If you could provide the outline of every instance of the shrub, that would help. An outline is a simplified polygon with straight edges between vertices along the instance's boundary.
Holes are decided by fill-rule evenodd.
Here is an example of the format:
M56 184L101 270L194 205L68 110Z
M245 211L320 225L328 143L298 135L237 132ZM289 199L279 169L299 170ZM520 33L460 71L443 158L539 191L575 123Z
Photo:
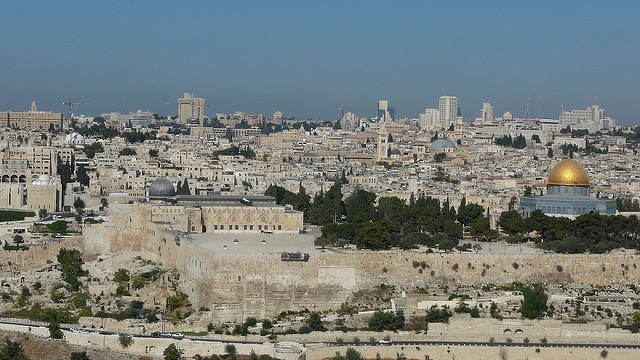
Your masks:
M237 350L236 349L235 345L231 344L226 344L224 348L225 353L229 354L230 355L235 355Z
M131 335L122 333L124 334L120 334L118 338L118 341L123 348L127 348L134 343L133 338Z

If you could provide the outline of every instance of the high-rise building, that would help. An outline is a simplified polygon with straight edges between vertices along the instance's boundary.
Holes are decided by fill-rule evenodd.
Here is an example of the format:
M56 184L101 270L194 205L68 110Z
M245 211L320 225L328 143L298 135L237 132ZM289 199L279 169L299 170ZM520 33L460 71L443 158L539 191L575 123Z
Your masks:
M476 118L476 124L489 124L493 123L494 119L494 107L489 103L483 103L483 107L480 111L480 117Z
M204 115L205 99L203 98L198 98L194 97L193 93L184 93L184 97L179 99L177 104L178 106L178 116L177 121L181 124L189 124L194 125L203 126Z
M425 113L419 115L419 125L422 130L428 131L440 128L439 123L440 125L439 118L439 113L438 109L425 109Z
M458 108L457 97L453 96L441 96L439 100L439 119L441 128L445 128L456 121L456 119Z
M273 122L276 124L283 124L284 120L284 115L282 112L278 111L275 111L273 115Z
M394 108L389 106L389 102L386 100L380 100L378 103L378 122L383 123L390 123L394 121Z

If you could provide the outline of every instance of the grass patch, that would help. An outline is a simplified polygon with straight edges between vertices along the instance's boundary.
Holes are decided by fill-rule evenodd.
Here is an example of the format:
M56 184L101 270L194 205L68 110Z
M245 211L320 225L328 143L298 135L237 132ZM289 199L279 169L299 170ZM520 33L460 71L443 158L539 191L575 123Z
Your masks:
M182 333L186 336L205 336L209 334L207 331L193 332L186 331Z

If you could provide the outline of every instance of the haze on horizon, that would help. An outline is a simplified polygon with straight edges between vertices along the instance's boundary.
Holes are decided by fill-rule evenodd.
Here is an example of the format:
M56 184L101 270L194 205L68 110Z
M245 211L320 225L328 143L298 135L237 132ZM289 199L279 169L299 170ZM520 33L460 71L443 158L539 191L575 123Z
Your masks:
M472 122L484 102L492 102L497 117L508 111L523 118L529 101L529 117L558 117L561 110L581 109L597 103L620 125L640 124L640 81L640 42L636 23L640 1L559 1L512 2L502 1L458 1L435 5L422 1L268 1L200 1L178 2L128 1L99 2L64 1L4 2L0 34L2 53L0 60L0 110L27 111L35 99L39 109L67 113L66 100L90 103L74 109L76 114L94 115L114 111L126 113L140 109L175 116L176 106L166 105L190 91L208 101L207 115L239 111L263 113L269 117L277 110L300 119L335 120L340 117L340 106L364 117L375 117L378 99L389 100L398 117L416 117L427 108L436 108L440 95L457 95L465 120Z

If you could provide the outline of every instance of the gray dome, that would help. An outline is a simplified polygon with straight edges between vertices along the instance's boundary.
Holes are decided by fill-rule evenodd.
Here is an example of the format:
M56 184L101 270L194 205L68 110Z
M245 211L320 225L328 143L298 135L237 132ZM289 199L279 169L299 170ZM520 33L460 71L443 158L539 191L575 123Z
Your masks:
M152 182L149 188L149 197L170 197L175 196L175 190L173 185L170 181L165 178L159 178Z
M439 152L443 151L444 148L457 148L455 144L450 140L446 139L437 139L437 140L433 142L429 148L429 152Z

